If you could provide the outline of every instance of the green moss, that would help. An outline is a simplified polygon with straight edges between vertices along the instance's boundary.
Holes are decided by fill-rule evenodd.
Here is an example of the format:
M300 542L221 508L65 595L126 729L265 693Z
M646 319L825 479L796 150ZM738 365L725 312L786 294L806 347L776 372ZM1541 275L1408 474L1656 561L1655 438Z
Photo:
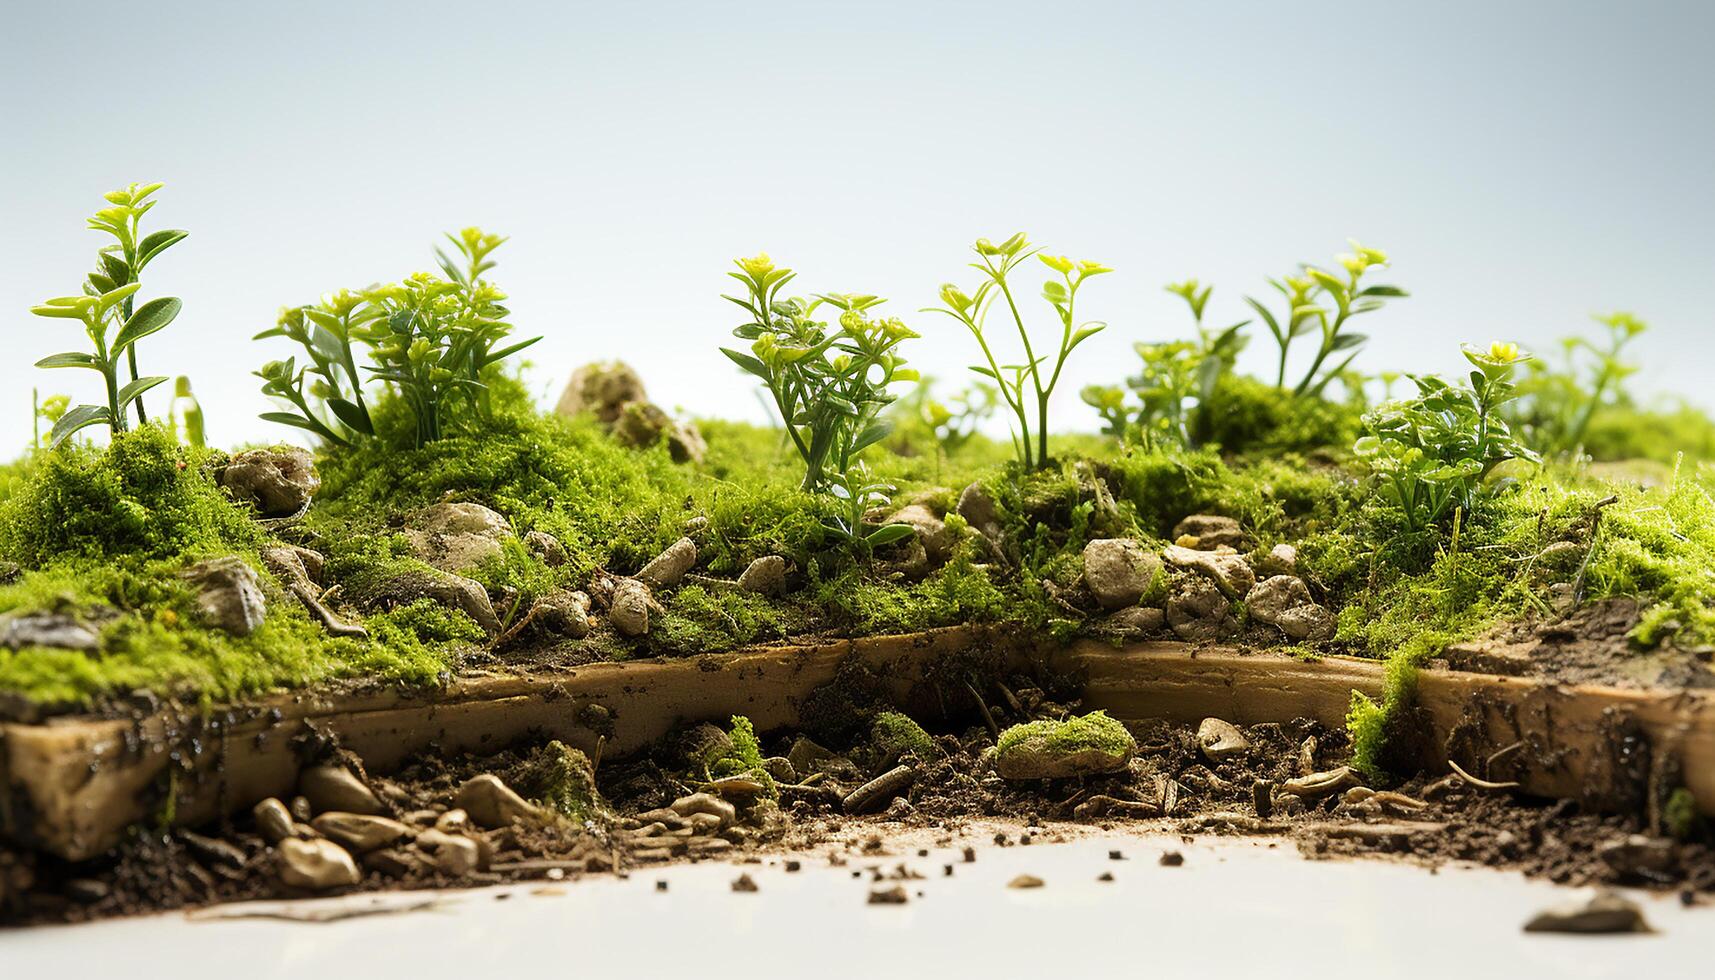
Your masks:
M1702 836L1704 821L1693 793L1685 787L1677 787L1669 794L1662 811L1663 824L1669 835L1681 841L1691 841Z
M1252 378L1229 373L1221 375L1210 401L1216 410L1196 415L1197 436L1202 443L1211 444L1228 453L1305 453L1330 450L1345 453L1359 434L1364 406L1359 402L1340 403L1313 397L1295 397L1291 392Z
M1135 747L1135 741L1125 726L1101 710L1061 721L1040 720L1012 726L1001 733L996 746L997 753L1002 754L1029 740L1041 739L1045 747L1051 751L1068 753L1091 749L1111 754L1128 752Z
M895 711L882 711L871 720L870 738L872 746L882 758L883 764L890 764L909 754L922 759L932 758L935 753L935 744L933 739L924 729L908 716Z
M594 769L588 757L581 751L554 739L534 752L530 757L505 775L504 781L527 798L566 818L578 822L593 820L606 822L614 815L597 788Z

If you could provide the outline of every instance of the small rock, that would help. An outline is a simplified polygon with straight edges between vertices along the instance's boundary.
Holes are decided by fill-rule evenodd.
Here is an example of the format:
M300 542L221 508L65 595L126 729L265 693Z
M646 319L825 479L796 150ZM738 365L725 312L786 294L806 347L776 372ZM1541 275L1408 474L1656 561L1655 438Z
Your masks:
M530 615L533 621L552 634L576 639L587 635L591 628L590 611L591 600L587 592L557 589L538 600L532 608Z
M491 829L509 826L518 821L539 820L541 815L537 807L525 800L493 774L482 774L473 777L461 785L454 798L453 805L464 810L478 826Z
M1136 749L1135 740L1121 723L1099 711L1062 721L1042 720L1014 726L1003 732L996 745L995 768L999 775L1010 780L1066 778L1120 771L1125 769Z
M689 817L694 814L709 814L719 818L721 829L734 825L737 820L737 811L733 804L707 793L696 793L674 800L668 808L681 817Z
M694 423L687 420L677 420L655 403L641 400L627 403L610 428L616 440L625 445L641 448L657 445L665 438L670 457L676 463L700 463L706 452L706 443Z
M100 638L95 629L68 615L56 613L29 613L7 617L0 621L0 644L13 650L34 646L93 652L100 648Z
M741 873L741 875L731 883L731 890L735 892L752 893L759 891L758 884L746 873Z
M181 572L179 576L197 587L198 593L196 601L199 617L209 625L239 636L248 635L264 622L266 615L266 603L257 573L242 559L230 556L197 563Z
M1594 934L1641 932L1652 931L1645 920L1639 906L1616 892L1606 889L1598 889L1587 898L1555 906L1539 912L1522 927L1527 932L1544 932Z
M638 637L649 633L651 611L659 608L645 583L634 579L625 579L620 582L614 590L609 610L609 620L615 630L625 637Z
M1313 601L1307 587L1301 579L1287 575L1275 575L1256 584L1245 596L1246 609L1254 620L1279 627L1288 637L1295 639L1325 639L1334 635L1334 617L1326 608Z
M110 887L104 882L90 878L73 878L66 882L63 889L67 897L82 904L93 904L106 898L110 892Z
M1280 787L1280 792L1306 800L1314 800L1363 784L1361 773L1349 766L1341 766L1331 770L1316 772L1284 781Z
M711 835L722 829L724 821L721 817L713 813L697 812L686 816L686 823L691 829L693 836L702 836Z
M1028 874L1020 874L1009 881L1006 887L1014 889L1027 889L1040 888L1045 885L1044 880L1036 876Z
M1162 852L1159 858L1159 865L1166 867L1181 867L1184 863L1184 857L1181 852L1174 850Z
M279 873L281 880L290 886L318 891L356 885L362 878L350 853L331 840L286 838L277 845L280 861Z
M1175 541L1182 541L1188 537L1194 541L1187 547L1211 551L1221 547L1238 548L1246 539L1237 520L1227 516L1200 514L1186 517L1175 526L1172 536Z
M1250 748L1250 744L1243 734L1233 725L1219 718L1209 717L1202 720L1197 733L1198 744L1203 754L1212 762L1217 762L1247 753Z
M227 841L181 829L177 835L187 848L205 862L235 867L241 866L245 863L246 857L244 850L236 845Z
M1208 641L1217 639L1229 632L1233 625L1229 600L1213 582L1199 576L1178 583L1166 606L1166 621L1177 636L1188 641Z
M409 827L399 822L382 816L334 811L327 811L314 818L310 824L319 832L356 855L391 845L410 833Z
M879 809L883 804L888 803L911 786L916 781L917 770L910 765L899 765L863 784L843 798L842 807L849 814L859 814Z
M1258 576L1264 578L1279 575L1297 575L1298 551L1292 544L1276 544L1269 552L1255 560L1255 569Z
M1236 598L1245 595L1255 584L1255 574L1242 556L1235 553L1196 550L1177 545L1169 545L1163 552L1163 558L1170 564L1205 576L1229 597Z
M799 736L794 741L787 755L788 760L794 769L801 777L815 771L819 763L834 758L834 753L806 736Z
M445 833L431 829L420 834L416 841L417 846L429 856L436 869L446 874L456 876L468 874L478 869L481 862L481 850L477 842L467 837Z
M909 894L903 885L896 884L890 887L872 889L868 895L867 903L874 905L878 904L887 905L903 905L909 901Z
M669 588L678 584L686 573L696 564L698 552L695 544L689 537L681 537L667 549L644 566L637 574L636 579L655 588Z
M763 765L764 771L777 782L790 785L798 783L801 777L789 758L777 756L765 758Z
M295 795L289 803L288 808L293 820L306 825L313 817L315 812L308 799L302 795Z
M527 549L549 567L560 567L568 561L568 555L560 541L552 535L540 530L532 530L525 535L523 541Z
M472 829L473 825L466 810L458 808L453 808L433 817L431 822L434 828L444 833L461 834L465 833Z
M776 595L785 591L787 560L780 555L766 555L752 561L738 579L738 586L745 591L763 595Z
M1097 881L1102 882L1112 882L1116 879L1112 872L1104 872L1097 876Z
M404 532L416 556L431 566L446 572L462 572L503 555L505 542L512 537L512 531L504 516L482 504L465 501L441 501L414 514Z
M1104 628L1115 636L1129 638L1151 634L1160 630L1166 621L1163 609L1147 606L1129 606L1110 614L1103 623Z
M380 815L386 813L386 808L370 789L351 771L339 766L320 765L307 768L300 774L298 788L316 813L335 811L365 815Z
M253 504L262 516L274 518L292 516L304 509L321 486L311 452L299 447L282 446L269 449L250 450L236 456L220 471L219 482L239 502Z
M446 571L422 569L396 574L370 590L363 600L366 606L392 607L409 604L419 599L427 598L440 605L463 612L491 635L500 633L501 624L486 591L478 582Z
M383 848L361 855L360 862L363 868L394 878L404 877L421 868L423 863L418 857L401 848Z
M729 734L713 723L700 722L677 733L673 743L673 755L682 767L692 770L699 770L713 766L715 762L730 755L735 749Z
M641 377L630 367L621 361L591 363L578 368L572 374L556 407L556 412L566 417L588 412L607 425L614 423L627 403L648 399Z
M266 567L279 578L287 582L301 582L307 585L313 585L321 580L325 566L325 557L318 552L294 545L276 544L260 548L260 555Z
M972 482L961 491L956 508L957 513L975 530L992 543L999 544L1002 534L1002 527L998 508L991 494L980 483Z
M1624 878L1634 878L1667 872L1674 864L1677 849L1674 840L1635 834L1604 843L1597 848L1597 856L1618 875Z
M912 503L900 509L887 519L887 523L899 523L911 526L924 548L927 559L931 566L940 566L950 557L954 543L952 534L946 527L944 521L922 503Z
M1137 604L1161 568L1160 561L1139 542L1128 538L1106 538L1089 541L1083 552L1083 577L1089 590L1103 608L1113 610Z

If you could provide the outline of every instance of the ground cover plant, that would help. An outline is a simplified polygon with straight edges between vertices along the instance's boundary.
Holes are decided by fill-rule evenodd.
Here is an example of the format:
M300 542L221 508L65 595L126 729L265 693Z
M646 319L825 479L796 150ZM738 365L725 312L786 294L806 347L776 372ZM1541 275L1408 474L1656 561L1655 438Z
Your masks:
M795 275L764 255L738 260L733 384L757 384L776 414L774 426L674 419L649 400L635 371L610 365L579 370L555 412L528 397L505 295L487 278L504 238L466 228L432 272L287 308L259 340L297 349L256 372L281 409L265 417L309 437L314 452L274 446L231 452L203 445L200 406L184 380L165 416L148 419L139 398L165 378L131 377L136 342L171 322L178 300L137 301L139 273L183 232L139 233L156 184L118 191L99 226L117 240L80 296L51 300L36 312L82 324L95 350L42 361L101 372L109 404L69 408L49 397L36 408L53 429L0 476L0 692L37 709L93 708L140 688L208 703L322 682L439 684L467 669L513 669L647 655L686 655L796 637L865 635L982 622L1033 635L1174 638L1388 659L1389 698L1354 701L1352 725L1361 764L1384 770L1386 738L1422 662L1506 625L1560 621L1595 604L1626 599L1638 607L1612 651L1615 676L1671 661L1659 676L1698 678L1696 652L1715 642L1715 558L1707 418L1689 408L1651 415L1624 392L1624 346L1643 329L1635 318L1608 317L1606 342L1575 344L1582 367L1552 367L1505 342L1466 347L1467 376L1394 379L1399 397L1362 377L1352 322L1405 293L1369 280L1388 257L1357 245L1334 272L1311 266L1275 282L1285 310L1247 299L1254 319L1215 326L1210 286L1189 280L1169 287L1192 311L1194 336L1157 342L1133 325L1143 370L1133 379L1084 391L1106 434L1051 433L1047 404L1073 351L1106 325L1079 319L1082 286L1107 267L1042 253L1024 236L976 243L977 288L942 287L942 308L977 341L979 385L939 398L905 361L916 332L867 294L786 295ZM1020 275L1041 263L1051 329L1034 333L1015 292ZM1096 573L1101 554L1115 548L1147 556L1148 574L1114 588ZM1241 374L1237 355L1260 322L1278 349L1269 378ZM1649 478L1613 478L1606 463L1650 456ZM73 435L105 422L106 445ZM991 412L1010 436L983 430Z

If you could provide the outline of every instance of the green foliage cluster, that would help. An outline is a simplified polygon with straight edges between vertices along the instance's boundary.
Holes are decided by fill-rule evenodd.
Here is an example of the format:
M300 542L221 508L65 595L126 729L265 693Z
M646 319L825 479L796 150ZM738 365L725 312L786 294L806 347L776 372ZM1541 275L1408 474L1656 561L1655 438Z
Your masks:
M1526 373L1518 385L1518 397L1503 413L1510 423L1544 455L1562 455L1582 452L1591 424L1598 412L1629 402L1621 383L1637 369L1622 359L1624 348L1647 329L1647 325L1630 313L1620 312L1594 318L1606 329L1607 336L1601 344L1579 335L1562 340L1562 356L1558 365L1536 357L1526 363Z
M1012 726L1001 733L996 745L996 754L1002 754L1029 740L1042 739L1046 748L1052 751L1073 752L1089 748L1110 753L1124 752L1135 746L1135 740L1123 724L1099 710L1080 716L1075 716L1059 721L1045 719Z
M110 205L88 219L88 228L106 233L116 241L98 250L98 268L86 277L81 295L52 298L31 309L39 317L79 320L94 352L73 351L54 354L37 361L38 368L78 368L96 371L104 381L106 405L80 404L55 417L50 441L55 447L81 428L104 423L114 436L127 430L130 411L134 408L139 424L148 422L141 395L168 379L164 376L138 376L137 342L171 324L183 305L177 297L162 297L137 305L141 273L152 260L188 235L183 230L165 230L142 235L140 221L157 203L149 199L163 184L132 184L104 196ZM129 381L121 381L121 355L129 367Z
M398 283L373 286L358 292L343 289L314 304L284 309L275 327L257 334L257 339L284 337L301 345L306 361L300 368L296 356L270 362L257 371L264 394L288 403L295 411L264 413L263 418L311 432L329 444L344 446L377 433L364 392L368 380L378 381L408 409L413 425L408 444L419 448L462 428L467 432L490 412L488 385L504 361L541 338L501 346L511 333L505 293L482 276L496 265L489 256L506 240L473 227L446 236L457 249L457 259L438 249L435 255L446 278L419 271ZM354 344L367 347L367 379L360 373Z
M979 261L970 264L984 277L972 294L952 284L943 285L939 294L944 306L925 311L946 314L966 326L978 343L985 362L970 369L996 384L1015 422L1014 440L1017 459L1026 469L1050 466L1048 435L1049 402L1070 353L1085 340L1104 329L1105 323L1078 321L1075 309L1078 290L1087 279L1113 270L1099 263L1043 253L1020 232L997 245L985 238L973 244ZM1050 369L1043 375L1051 356L1037 354L1007 277L1032 255L1059 276L1045 282L1040 293L1052 308L1061 329ZM997 299L1003 299L1021 342L1023 359L1002 366L985 332L987 317Z

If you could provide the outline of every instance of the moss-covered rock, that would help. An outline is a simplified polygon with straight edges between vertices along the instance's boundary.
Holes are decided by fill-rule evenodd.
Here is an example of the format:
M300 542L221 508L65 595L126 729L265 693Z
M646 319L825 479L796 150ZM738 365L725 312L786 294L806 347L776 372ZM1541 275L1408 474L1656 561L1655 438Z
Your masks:
M896 762L905 755L914 755L923 759L931 758L935 752L935 744L932 736L910 717L895 711L882 711L872 719L870 731L870 742L879 757L880 764L887 765Z
M597 788L594 767L586 754L555 739L541 747L505 777L505 782L518 790L521 795L548 810L579 823L588 820L607 821L614 815Z
M1108 773L1124 769L1136 750L1136 741L1124 725L1100 711L1062 721L1042 720L1016 725L1002 732L995 751L995 769L1004 778L1016 780L1062 778Z

